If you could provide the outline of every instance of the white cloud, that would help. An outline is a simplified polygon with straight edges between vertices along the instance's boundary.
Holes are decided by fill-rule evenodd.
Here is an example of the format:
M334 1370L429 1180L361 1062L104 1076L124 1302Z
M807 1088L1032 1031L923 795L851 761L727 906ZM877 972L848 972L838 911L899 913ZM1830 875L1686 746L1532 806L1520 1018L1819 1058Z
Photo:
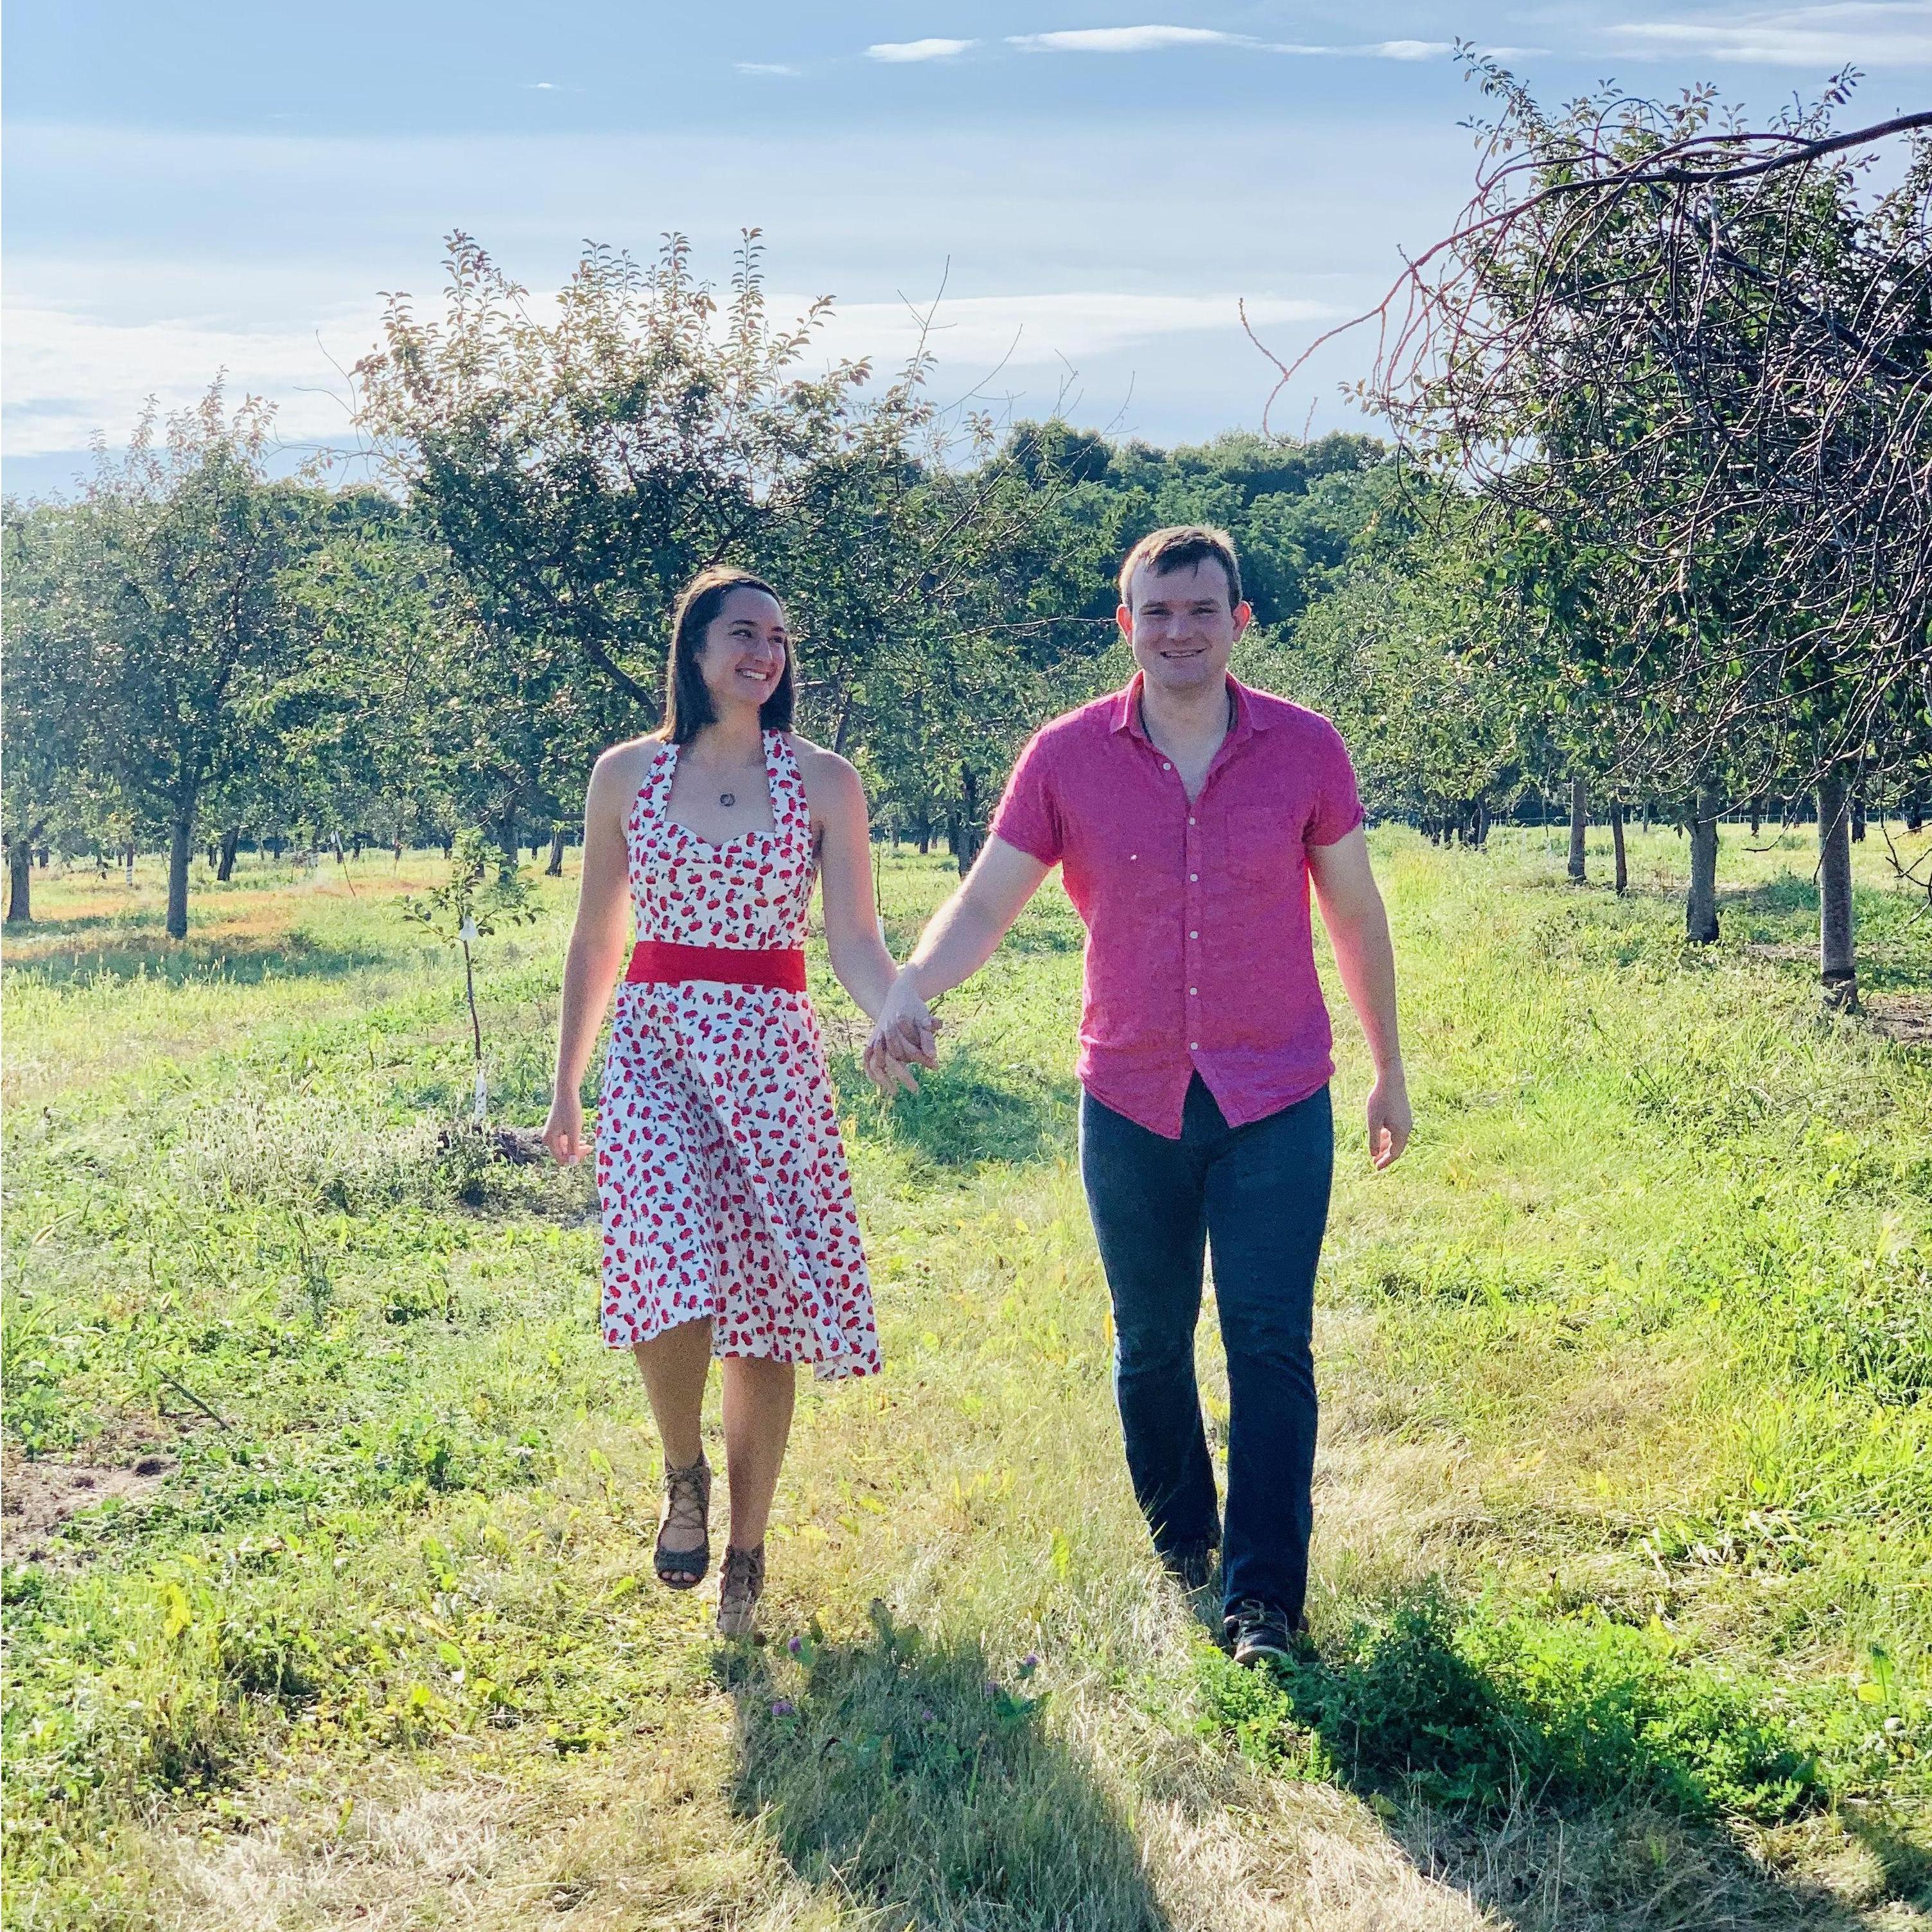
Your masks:
M742 76L793 76L798 74L800 69L788 64L740 62L734 64L734 70Z
M874 60L892 64L914 63L953 58L978 44L974 40L930 38L903 43L880 43L869 46L865 51Z
M1164 25L1067 30L1008 37L1008 44L1029 52L1130 53L1188 46L1250 44L1246 38L1213 29Z
M1238 296L1233 292L1193 295L1133 293L1097 290L949 298L940 303L928 341L945 378L980 375L1010 356L1012 366L1037 368L1064 358L1077 366L1086 358L1184 334L1220 335L1242 350ZM902 303L862 302L839 307L820 339L828 354L872 357L883 367L901 362L917 346L920 323L910 308ZM1330 320L1350 312L1329 302L1252 294L1246 298L1249 317L1258 327ZM789 314L796 301L775 296L774 313Z
M338 310L320 327L244 330L178 320L122 324L56 308L9 307L4 314L5 404L0 418L8 455L32 455L84 448L98 431L115 446L125 442L148 395L156 395L164 413L197 403L218 370L226 370L225 390L232 405L251 393L278 403L277 433L290 441L348 438L346 370L380 338L380 309L359 304Z
M1757 12L1721 22L1705 20L1642 21L1618 24L1611 31L1634 51L1654 56L1689 52L1727 61L1810 69L1820 75L1850 64L1863 67L1932 65L1932 6L1921 0L1835 0L1835 3Z
M5 398L3 443L8 457L32 457L83 450L98 432L115 447L124 443L148 394L157 394L164 412L197 403L218 370L225 370L230 404L251 393L277 403L276 432L288 442L351 444L346 370L380 340L380 310L373 304L339 308L317 327L252 328L211 320L120 322L55 307L10 307L4 314ZM927 344L940 359L940 385L979 380L999 366L1053 370L1108 352L1192 335L1218 339L1213 353L1244 354L1236 293L1168 295L1094 290L952 298L940 302ZM870 356L881 369L899 365L918 346L919 321L904 302L872 302L841 304L815 340L824 358ZM1247 297L1248 316L1258 328L1334 320L1348 311L1330 302L1265 295ZM772 291L771 311L782 318L804 311L810 298ZM554 296L533 292L529 305L539 317L550 313Z
M1352 45L1265 42L1250 36L1213 29L1151 24L1144 26L1071 30L1008 37L1008 44L1027 52L1126 54L1191 46L1223 46L1283 55L1317 57L1370 57L1411 61L1433 58L1453 51L1453 43L1401 40Z

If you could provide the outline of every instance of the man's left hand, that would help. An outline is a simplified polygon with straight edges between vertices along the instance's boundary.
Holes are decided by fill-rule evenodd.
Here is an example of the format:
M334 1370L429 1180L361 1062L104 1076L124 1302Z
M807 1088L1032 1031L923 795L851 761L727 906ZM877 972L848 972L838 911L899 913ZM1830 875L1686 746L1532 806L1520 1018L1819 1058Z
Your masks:
M1386 1169L1402 1154L1412 1130L1412 1113L1403 1077L1399 1071L1379 1076L1370 1094L1366 1108L1369 1149L1373 1166L1378 1171Z

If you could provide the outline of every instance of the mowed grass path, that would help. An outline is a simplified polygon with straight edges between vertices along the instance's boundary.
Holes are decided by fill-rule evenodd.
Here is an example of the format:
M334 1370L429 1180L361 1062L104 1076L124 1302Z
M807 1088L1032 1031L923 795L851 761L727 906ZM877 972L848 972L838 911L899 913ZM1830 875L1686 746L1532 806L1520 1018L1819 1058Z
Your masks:
M1801 958L1815 907L1798 836L1756 854L1726 828L1724 945L1682 951L1678 840L1637 840L1632 896L1569 887L1543 834L1499 832L1482 854L1376 835L1397 930L1418 1138L1390 1174L1369 1174L1354 1136L1366 1069L1351 1022L1339 1018L1342 1159L1317 1336L1324 1406L1312 1611L1322 1664L1267 1679L1234 1676L1150 1560L1120 1462L1105 1300L1071 1156L1078 926L1049 890L980 982L948 999L943 1071L888 1113L856 1075L856 1016L815 966L872 1247L889 1372L877 1384L802 1389L760 1648L712 1641L707 1595L671 1597L649 1576L658 1468L632 1369L596 1338L593 1203L586 1176L494 1162L455 1132L470 1083L459 967L400 917L399 895L439 875L434 856L244 875L197 896L187 946L160 939L158 878L35 881L42 926L6 947L7 1924L10 1925L1040 1928L1904 1927L1931 1920L1932 1070L1926 1050L1819 1012ZM484 945L479 969L499 1118L540 1119L572 881L542 883L542 922ZM1928 991L1932 937L1870 844L1858 853L1868 980L1896 998ZM945 861L887 858L881 890L897 950L952 882ZM1202 1348L1210 1418L1226 1414L1210 1322Z

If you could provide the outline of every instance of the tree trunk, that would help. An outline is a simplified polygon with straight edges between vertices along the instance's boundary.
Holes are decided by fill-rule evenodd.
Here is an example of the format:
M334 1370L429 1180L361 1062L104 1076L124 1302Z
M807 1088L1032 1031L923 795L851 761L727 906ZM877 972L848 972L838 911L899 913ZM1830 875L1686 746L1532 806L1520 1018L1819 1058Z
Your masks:
M1492 824L1492 816L1486 800L1478 800L1475 809L1474 843L1478 850L1486 849L1487 836Z
M1822 778L1817 790L1820 892L1820 970L1825 998L1828 1004L1850 1012L1857 1009L1850 835L1850 826L1845 781L1834 770Z
M1904 807L1906 828L1909 833L1916 835L1922 830L1924 824L1924 807L1922 802L1916 796L1906 800Z
M512 874L518 869L520 856L518 806L513 800L504 807L499 820L499 840L500 848L506 859L508 872Z
M962 878L969 870L977 852L980 836L978 824L978 788L976 776L969 765L963 764L959 769L963 808L958 820L958 827L952 840L958 870Z
M561 821L554 824L551 832L550 855L545 872L548 877L562 876L566 839L566 827Z
M26 838L16 838L10 842L8 850L9 878L9 893L4 922L9 926L32 924L31 895L32 848Z
M1613 796L1610 804L1610 820L1612 838L1615 874L1615 891L1619 897L1627 893L1628 882L1624 806L1620 796Z
M1723 797L1714 788L1706 787L1700 789L1694 805L1690 839L1690 880L1687 904L1687 938L1692 944L1713 944L1719 938L1719 925L1715 903L1715 876L1719 839L1718 820L1723 808Z
M1863 842L1866 837L1867 817L1862 791L1853 793L1850 806L1850 836L1852 842Z
M221 838L217 875L218 881L226 883L232 880L241 834L239 827L232 827L225 832Z
M1577 776L1571 781L1570 808L1570 837L1567 874L1571 882L1580 884L1586 882L1586 844L1587 824L1587 793L1585 779Z
M276 864L279 865L281 860L284 848L284 836L278 831L269 838L268 843L272 857Z
M123 848L122 856L126 885L131 889L135 884L136 848L131 844Z
M1762 800L1754 797L1749 805L1749 827L1751 837L1755 840L1761 836L1762 812Z
M165 929L170 938L178 940L186 938L188 930L188 902L189 871L193 849L194 823L191 818L177 818L171 829Z

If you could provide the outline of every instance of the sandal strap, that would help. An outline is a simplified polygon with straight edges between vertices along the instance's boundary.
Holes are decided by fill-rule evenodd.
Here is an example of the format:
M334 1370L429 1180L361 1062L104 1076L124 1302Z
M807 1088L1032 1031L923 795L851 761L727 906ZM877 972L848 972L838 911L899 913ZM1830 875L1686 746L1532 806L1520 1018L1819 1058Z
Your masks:
M728 1546L721 1569L720 1597L740 1596L754 1601L761 1594L765 1577L765 1550L763 1542L749 1551Z
M711 1487L711 1471L703 1455L694 1463L682 1467L665 1467L666 1504L658 1539L662 1546L665 1532L694 1533L702 1540L708 1534L708 1513ZM666 1555L684 1555L684 1550L667 1550Z

